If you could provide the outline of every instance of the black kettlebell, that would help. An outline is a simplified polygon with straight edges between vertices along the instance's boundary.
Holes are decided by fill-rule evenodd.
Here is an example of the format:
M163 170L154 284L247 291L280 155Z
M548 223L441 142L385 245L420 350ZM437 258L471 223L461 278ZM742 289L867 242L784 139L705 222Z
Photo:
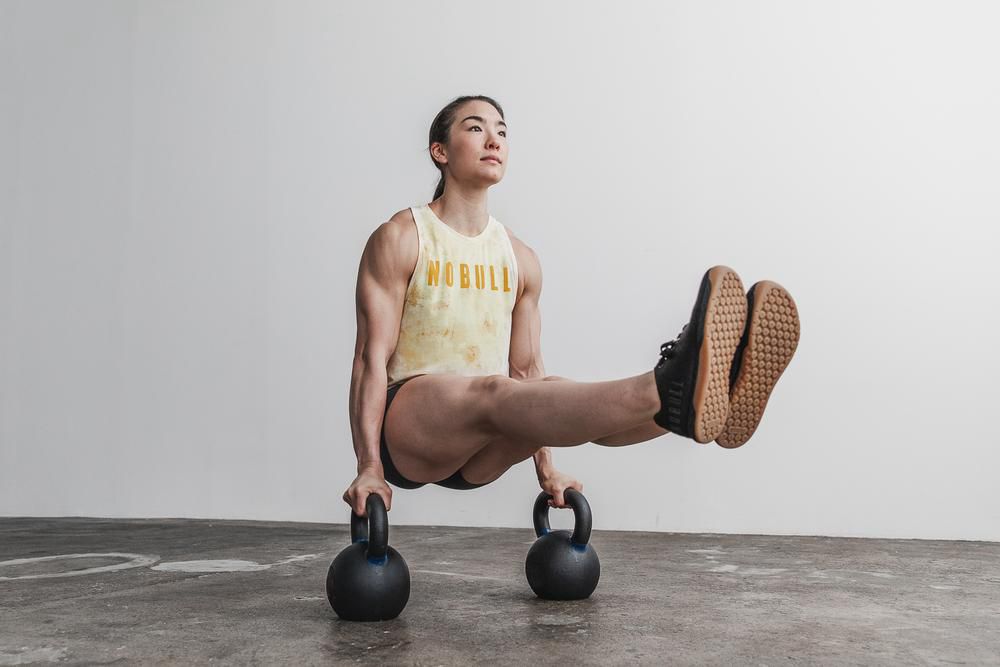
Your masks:
M575 519L574 531L562 530L551 531L548 517L550 494L541 491L534 504L533 521L537 538L529 550L525 564L525 571L530 587L540 598L561 600L572 599L583 599L589 597L596 587L600 576L600 563L596 552L589 542L592 525L591 508L582 493L570 487L564 491L565 502L573 508Z
M351 534L352 544L341 551L329 567L326 583L327 596L333 609L341 619L351 621L374 621L391 619L398 616L408 601L410 590L409 570L405 561L397 551L388 545L388 526L387 511L382 496L371 492L366 499L366 519L351 511Z

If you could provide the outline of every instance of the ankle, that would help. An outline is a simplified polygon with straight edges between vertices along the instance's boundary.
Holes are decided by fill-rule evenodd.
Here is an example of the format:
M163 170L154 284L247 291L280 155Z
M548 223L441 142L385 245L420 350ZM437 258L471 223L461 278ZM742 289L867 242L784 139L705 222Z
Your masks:
M662 406L655 375L652 370L639 376L639 381L637 395L637 407L650 419L661 410Z

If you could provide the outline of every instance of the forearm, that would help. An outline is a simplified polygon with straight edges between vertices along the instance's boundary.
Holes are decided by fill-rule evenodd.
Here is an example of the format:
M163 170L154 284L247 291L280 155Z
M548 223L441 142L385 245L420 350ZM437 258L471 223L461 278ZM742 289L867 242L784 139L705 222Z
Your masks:
M541 479L546 474L554 469L550 448L544 447L534 452L533 457L536 471L536 475Z
M363 470L368 469L384 474L380 454L380 438L385 406L387 383L387 374L385 364L372 361L366 362L362 359L355 359L351 381L349 405L349 415L353 444L357 459L357 469L359 473Z

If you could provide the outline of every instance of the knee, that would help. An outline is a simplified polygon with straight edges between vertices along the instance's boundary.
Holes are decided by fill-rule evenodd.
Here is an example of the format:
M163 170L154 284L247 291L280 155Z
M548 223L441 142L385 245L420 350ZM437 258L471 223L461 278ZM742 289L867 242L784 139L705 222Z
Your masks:
M477 378L475 386L479 399L477 403L480 407L480 420L490 433L496 434L498 429L496 417L497 411L503 409L508 393L513 385L517 384L518 380L503 375L495 374Z
M524 379L518 379L499 374L483 376L476 379L478 391L482 398L481 404L493 408L503 405L505 399L509 394L514 385L527 382L568 380L568 378L553 375L549 376Z
M479 390L486 404L494 404L501 399L503 395L510 387L519 381L515 379L504 375L496 374L479 377Z

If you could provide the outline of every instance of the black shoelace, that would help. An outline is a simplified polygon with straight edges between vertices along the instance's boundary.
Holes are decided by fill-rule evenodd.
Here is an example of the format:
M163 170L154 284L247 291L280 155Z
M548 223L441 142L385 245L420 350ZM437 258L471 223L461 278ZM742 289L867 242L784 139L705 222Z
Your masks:
M675 354L675 349L681 337L683 336L688 324L684 324L678 335L673 339L662 344L660 350L660 359L657 365L661 365L669 359L673 358Z

